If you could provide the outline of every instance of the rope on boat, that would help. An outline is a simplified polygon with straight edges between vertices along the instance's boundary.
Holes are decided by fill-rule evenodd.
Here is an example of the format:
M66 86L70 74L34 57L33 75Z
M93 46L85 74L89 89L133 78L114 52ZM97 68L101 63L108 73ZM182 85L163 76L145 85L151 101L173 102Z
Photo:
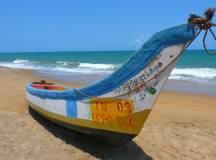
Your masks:
M191 14L188 20L188 23L195 26L197 28L197 32L193 38L185 45L182 51L183 52L186 48L190 46L192 42L196 39L201 32L201 31L205 30L205 33L203 39L203 46L205 50L208 54L216 54L216 52L212 52L207 49L206 44L206 37L208 33L209 30L216 42L216 37L214 33L211 28L216 26L212 21L213 15L214 17L215 8L210 8L204 13L204 17L199 16L199 15ZM163 73L173 64L174 64L181 55L180 53L176 58L171 61L165 68L158 73L156 74L150 79L143 83L131 90L130 88L129 91L129 92L119 95L111 97L103 98L104 99L109 99L116 98L127 95L130 95L131 93L139 91L140 89L145 87L146 88L148 87L148 83L149 83L156 79ZM75 91L81 95L89 98L93 97L93 96L86 94L78 90L74 89L74 91Z
M206 45L206 38L208 33L210 33L207 31L211 31L210 32L213 37L216 43L216 37L214 33L211 28L216 26L212 21L213 15L214 17L215 8L210 8L204 13L204 17L202 17L198 15L193 14L191 15L190 16L188 20L189 24L194 25L198 28L198 31L195 36L186 46L186 48L194 41L201 32L201 31L205 31L205 33L202 41L203 45L203 46L205 50L208 54L216 54L216 51L214 52L209 51Z

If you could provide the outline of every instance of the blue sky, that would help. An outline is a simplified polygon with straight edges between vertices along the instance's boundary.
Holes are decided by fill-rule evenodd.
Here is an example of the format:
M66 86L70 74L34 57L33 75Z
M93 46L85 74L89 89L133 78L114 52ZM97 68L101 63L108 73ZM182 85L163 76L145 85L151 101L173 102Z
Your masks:
M131 50L136 49L155 32L165 28L186 22L189 14L193 12L202 14L207 7L216 7L216 0L162 0L164 1L154 0L147 1L141 0L111 0L107 1L97 0L16 0L0 0L0 52L31 51L61 51L106 50ZM200 39L193 44L191 48L196 49L202 48ZM211 48L216 48L216 45L213 40L209 40L207 45Z

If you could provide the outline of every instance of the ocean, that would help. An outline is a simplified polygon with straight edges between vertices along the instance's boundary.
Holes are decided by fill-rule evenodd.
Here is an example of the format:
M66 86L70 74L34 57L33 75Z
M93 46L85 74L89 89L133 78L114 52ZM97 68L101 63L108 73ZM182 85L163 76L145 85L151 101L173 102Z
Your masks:
M88 52L34 52L4 53L0 53L0 66L13 68L20 69L32 69L37 71L37 73L44 75L48 75L56 77L68 77L76 75L82 77L83 75L103 77L113 72L122 65L133 55L134 51L92 51ZM216 84L216 55L210 55L202 50L187 50L181 57L177 65L172 72L169 79L179 80L183 80L207 84Z

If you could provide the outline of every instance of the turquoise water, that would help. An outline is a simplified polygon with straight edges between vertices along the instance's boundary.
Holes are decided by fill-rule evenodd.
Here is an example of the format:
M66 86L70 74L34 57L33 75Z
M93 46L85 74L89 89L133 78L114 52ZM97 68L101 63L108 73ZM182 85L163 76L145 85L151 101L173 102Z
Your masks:
M117 68L126 62L132 55L134 51L97 51L93 52L41 52L9 53L0 53L0 66L22 69L32 69L36 70L40 72L59 75L68 75L93 74L106 75L111 73ZM171 74L170 79L180 79L205 83L216 83L216 55L210 55L205 52L201 50L187 50L183 55L178 63L176 67Z

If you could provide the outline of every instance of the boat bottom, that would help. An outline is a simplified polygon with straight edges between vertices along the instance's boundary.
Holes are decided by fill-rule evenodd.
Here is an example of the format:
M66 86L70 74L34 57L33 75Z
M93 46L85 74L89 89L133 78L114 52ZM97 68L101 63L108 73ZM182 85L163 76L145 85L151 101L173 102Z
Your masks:
M35 109L33 106L29 105L30 109L31 109L35 112L39 114L45 118L55 123L68 129L79 133L83 133L88 135L101 141L112 145L116 145L117 146L122 145L128 142L134 138L134 137L138 135L134 134L131 134L115 132L105 130L97 129L90 128L76 125L71 124L61 121L57 120L53 118L49 117Z

